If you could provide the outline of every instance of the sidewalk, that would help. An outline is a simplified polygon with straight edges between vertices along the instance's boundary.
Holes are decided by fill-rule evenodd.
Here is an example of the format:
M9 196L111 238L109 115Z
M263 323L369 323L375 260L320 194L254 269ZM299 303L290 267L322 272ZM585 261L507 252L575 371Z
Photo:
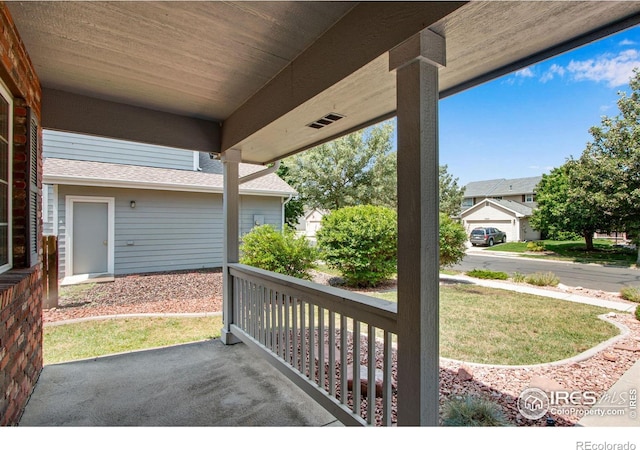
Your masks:
M479 279L463 275L449 275L441 274L440 278L444 280L452 280L466 282L470 282L479 285L494 288L508 290L535 295L549 297L563 300L592 305L625 312L633 313L638 305L595 298L568 293L560 292L537 288L533 286L524 284L521 285L501 282L492 280L487 280Z

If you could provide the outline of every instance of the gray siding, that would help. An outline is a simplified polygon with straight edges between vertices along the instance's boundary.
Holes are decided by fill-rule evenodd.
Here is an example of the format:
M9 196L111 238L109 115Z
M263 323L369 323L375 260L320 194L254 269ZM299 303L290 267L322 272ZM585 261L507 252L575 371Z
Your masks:
M42 185L43 199L43 207L46 209L43 212L43 235L51 235L55 234L54 213L55 203L54 193L54 189L53 185L44 184ZM44 200L46 200L46 205L44 201Z
M125 164L161 168L193 170L194 156L192 151L117 140L100 137L48 130L43 130L43 157L121 164Z
M281 229L282 223L282 210L281 206L282 200L278 197L254 196L241 196L240 207L240 235L242 236L250 231L255 226L254 217L255 215L263 216L264 224L274 225L276 228Z
M59 216L60 276L64 277L65 271L65 200L68 195L115 197L115 244L114 267L116 275L138 273L218 267L222 265L223 224L222 211L222 194L173 192L146 190L59 186ZM254 214L265 215L265 222L281 227L281 198L267 197L241 196L241 222L252 221ZM129 206L132 200L136 202L135 210Z

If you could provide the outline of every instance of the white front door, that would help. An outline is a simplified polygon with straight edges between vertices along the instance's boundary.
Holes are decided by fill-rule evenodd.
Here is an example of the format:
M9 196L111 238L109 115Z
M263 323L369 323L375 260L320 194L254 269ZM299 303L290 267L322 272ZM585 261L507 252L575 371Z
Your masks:
M67 197L68 212L67 225L68 233L67 260L68 266L67 275L102 274L113 274L113 198L83 197Z

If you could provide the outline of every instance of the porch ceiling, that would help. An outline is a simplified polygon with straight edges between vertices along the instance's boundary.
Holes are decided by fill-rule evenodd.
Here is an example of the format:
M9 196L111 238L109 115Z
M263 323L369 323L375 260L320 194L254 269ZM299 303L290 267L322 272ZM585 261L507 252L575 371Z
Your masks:
M244 161L266 163L395 114L395 75L388 70L388 50L427 26L445 37L447 44L447 67L440 70L440 96L446 96L639 22L640 2L569 2L373 2L352 3L340 2L45 2L8 2L7 4L45 89L44 103L50 89L161 112L210 124L213 149L241 148ZM305 126L328 113L337 113L346 117L320 130ZM91 130L109 130L102 115Z

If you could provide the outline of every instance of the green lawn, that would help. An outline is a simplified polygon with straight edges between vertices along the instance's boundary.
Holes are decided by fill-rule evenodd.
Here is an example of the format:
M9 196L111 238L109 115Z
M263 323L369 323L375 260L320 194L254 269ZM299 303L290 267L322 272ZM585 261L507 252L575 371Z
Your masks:
M99 320L52 326L45 326L44 331L44 364L49 364L67 361L94 357L116 353L178 344L219 337L223 321L219 315L214 317L136 318L113 319Z
M637 255L635 251L629 249L617 247L609 240L598 239L594 241L594 251L587 251L585 241L559 241L545 240L543 241L546 251L554 253L550 254L540 254L530 253L522 256L538 258L565 260L575 262L609 264L627 266L635 264ZM523 254L527 251L527 243L521 242L510 242L503 244L499 244L485 249L488 251L501 251L519 253Z
M617 328L597 318L601 314L608 312L606 309L544 297L540 297L506 290L497 290L474 285L459 284L440 286L440 346L441 356L470 362L514 365L550 362L574 356L618 334ZM388 292L373 295L396 302L396 292Z

